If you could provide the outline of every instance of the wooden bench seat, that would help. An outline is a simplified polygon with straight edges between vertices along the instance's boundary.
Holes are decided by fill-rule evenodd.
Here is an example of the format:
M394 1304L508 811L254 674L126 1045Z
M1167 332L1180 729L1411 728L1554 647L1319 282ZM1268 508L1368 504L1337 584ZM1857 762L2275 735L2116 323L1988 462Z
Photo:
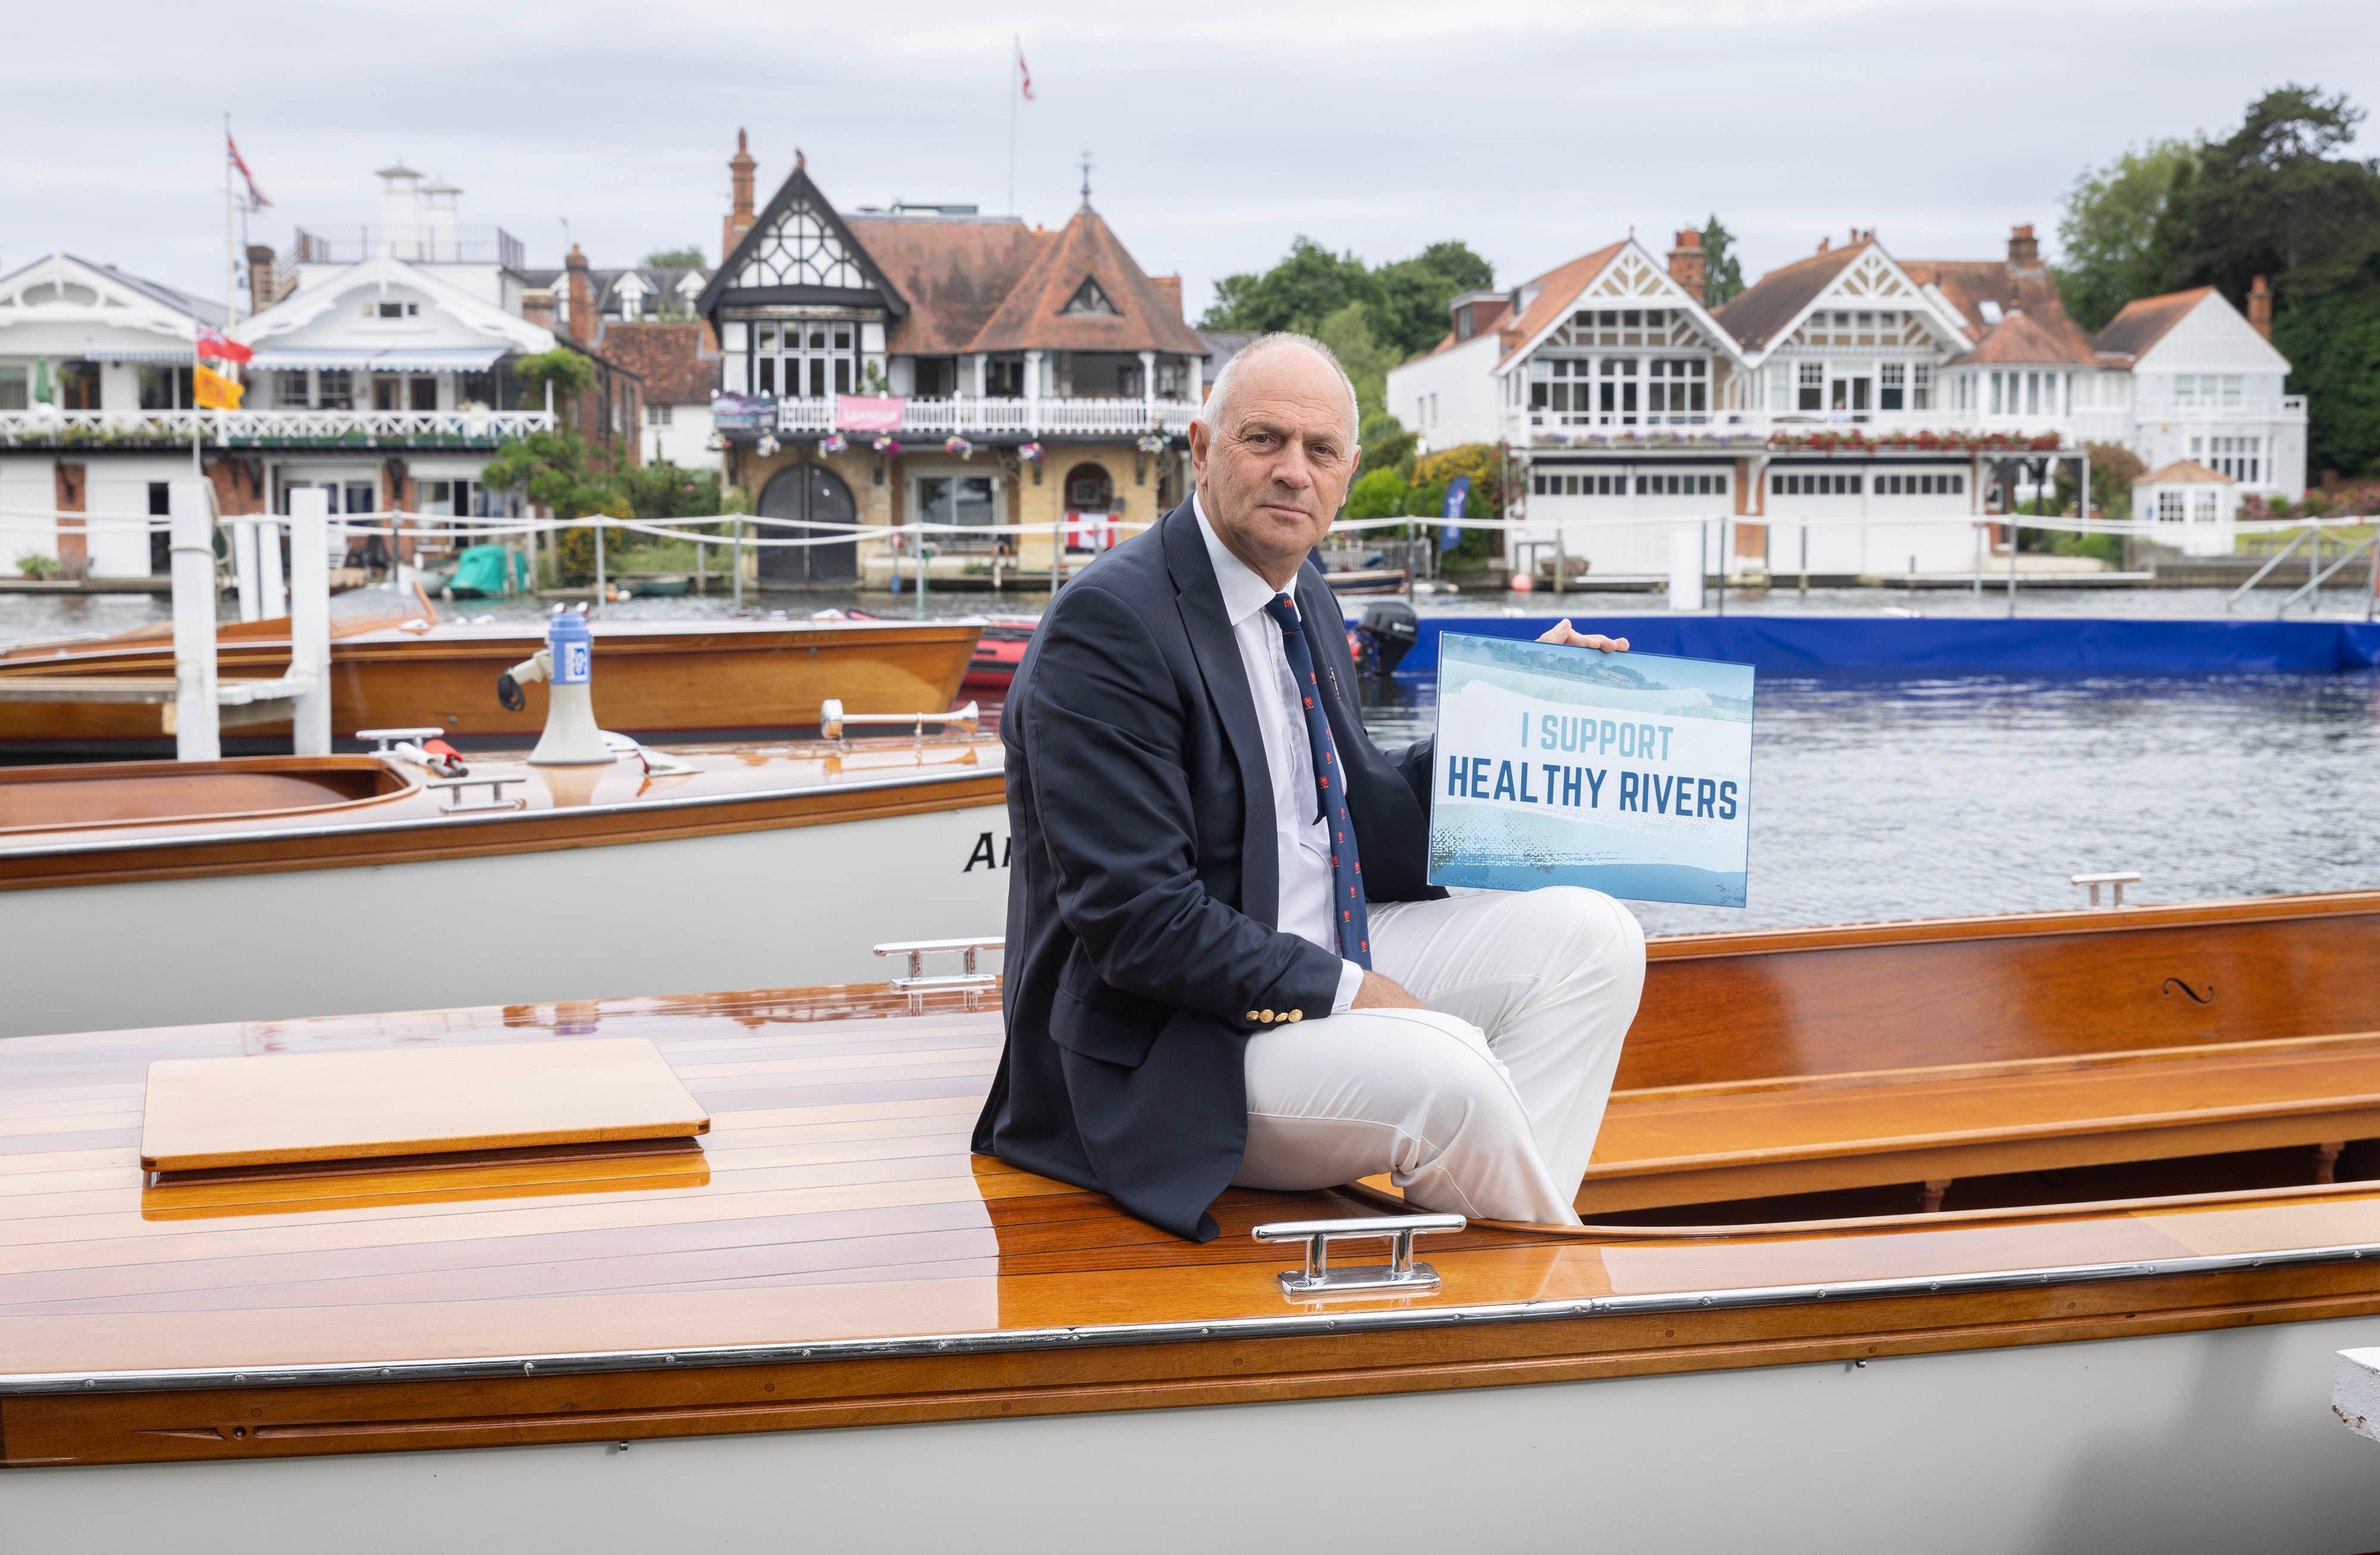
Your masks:
M1575 1205L1582 1215L1905 1183L1929 1184L1930 1207L1939 1207L1939 1184L1964 1177L2303 1145L2324 1147L2380 1135L2380 1032L1616 1091Z

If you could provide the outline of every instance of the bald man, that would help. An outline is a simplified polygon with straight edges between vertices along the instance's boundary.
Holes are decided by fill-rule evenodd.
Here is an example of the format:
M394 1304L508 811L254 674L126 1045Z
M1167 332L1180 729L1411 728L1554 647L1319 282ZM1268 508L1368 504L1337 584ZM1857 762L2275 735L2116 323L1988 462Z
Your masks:
M1417 1208L1501 1220L1569 1225L1644 978L1644 936L1630 912L1601 893L1570 887L1450 896L1427 882L1431 742L1385 756L1362 728L1342 618L1310 555L1340 510L1359 459L1354 391L1328 347L1299 335L1262 336L1224 367L1190 429L1196 495L1068 583L1033 637L1002 717L1014 855L1006 946L1004 1053L973 1144L1022 1168L1111 1195L1145 1221L1197 1241L1218 1233L1209 1207L1228 1185L1312 1190L1386 1172ZM1542 639L1622 651L1627 642L1579 633L1564 623Z

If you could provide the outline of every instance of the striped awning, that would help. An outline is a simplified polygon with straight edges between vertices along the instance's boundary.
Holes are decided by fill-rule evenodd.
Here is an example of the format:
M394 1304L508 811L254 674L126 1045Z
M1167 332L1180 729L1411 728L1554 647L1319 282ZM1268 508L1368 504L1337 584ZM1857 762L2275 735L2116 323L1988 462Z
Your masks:
M91 361L151 365L189 365L193 359L193 347L187 344L176 347L103 347L66 354L68 358Z
M314 369L373 371L484 371L508 352L510 346L390 348L297 348L256 350L250 368L261 370L291 370Z

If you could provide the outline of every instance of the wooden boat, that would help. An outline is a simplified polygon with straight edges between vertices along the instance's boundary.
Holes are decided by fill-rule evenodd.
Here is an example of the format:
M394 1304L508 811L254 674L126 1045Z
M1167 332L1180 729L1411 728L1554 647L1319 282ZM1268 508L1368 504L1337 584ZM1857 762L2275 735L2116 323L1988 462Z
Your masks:
M258 1019L520 999L592 998L651 989L878 979L885 974L868 947L920 931L960 933L1002 921L1006 892L1001 752L996 741L961 737L681 747L670 754L633 749L608 765L546 767L475 757L460 781L398 756L249 757L207 763L106 763L0 770L0 1037L208 1019Z
M773 739L814 724L820 702L836 697L853 712L891 712L952 706L980 628L974 623L844 621L597 621L594 698L604 725L644 741ZM533 690L517 711L498 701L497 678L542 646L538 623L440 620L425 601L411 597L398 613L384 610L333 617L333 729L437 726L461 748L523 748L543 725L544 693ZM174 672L170 623L108 638L21 646L0 654L0 759L126 759L175 754L163 717ZM224 626L218 645L219 674L225 679L277 677L287 670L287 618ZM135 682L159 688L151 700L71 702L18 699L38 694L22 684L58 676ZM225 726L225 754L267 754L289 748L286 716ZM258 704L265 719L286 704Z
M1379 1214L1371 1191L1226 1195L1218 1242L1179 1243L1091 1195L966 1154L966 1137L999 1049L998 1016L853 988L553 1004L0 1041L0 1499L24 1548L320 1549L349 1542L359 1516L386 1548L645 1549L687 1537L844 1549L1205 1550L1227 1536L1343 1547L1803 1550L2360 1549L2380 1524L2380 1476L2328 1409L2332 1352L2380 1337L2380 893L1659 940L1578 1231L1480 1224L1423 1243L1440 1284L1293 1300L1276 1279L1296 1253L1250 1240L1257 1224ZM143 1072L156 1060L535 1043L649 1037L708 1114L709 1135L660 1147L144 1178Z
M972 654L964 683L967 689L1000 697L1008 691L1038 622L1038 617L993 617L984 627Z

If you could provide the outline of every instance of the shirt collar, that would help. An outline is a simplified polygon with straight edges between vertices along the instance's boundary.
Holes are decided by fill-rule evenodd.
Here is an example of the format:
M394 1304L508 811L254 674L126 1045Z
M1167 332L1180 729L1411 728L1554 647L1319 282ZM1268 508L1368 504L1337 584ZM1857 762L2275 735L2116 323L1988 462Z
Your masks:
M1263 609L1280 593L1223 544L1206 515L1200 496L1195 490L1193 495L1194 514L1213 566L1229 622L1235 627ZM1293 585L1290 592L1294 609Z

